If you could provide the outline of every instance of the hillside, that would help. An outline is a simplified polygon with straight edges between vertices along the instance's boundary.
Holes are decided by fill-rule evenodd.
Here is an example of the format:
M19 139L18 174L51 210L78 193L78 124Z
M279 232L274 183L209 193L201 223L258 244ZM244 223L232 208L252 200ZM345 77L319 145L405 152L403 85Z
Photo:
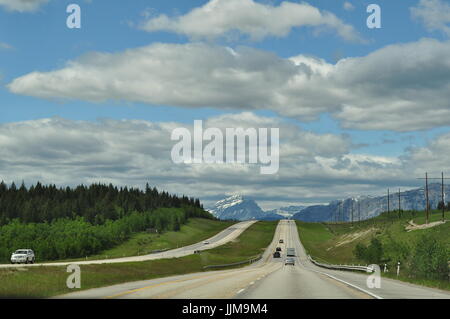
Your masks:
M395 277L395 269L397 262L401 262L401 272L400 279L426 285L448 289L450 288L447 275L448 269L439 274L439 269L446 268L446 263L450 258L450 222L426 229L408 231L407 227L412 219L418 225L425 223L425 212L402 212L401 218L395 213L388 214L384 213L374 219L353 223L310 223L297 221L300 238L307 252L316 259L325 263L340 264L360 264L379 263L383 268L385 263L389 272L383 275ZM378 256L360 256L356 253L358 244L365 252L371 251L371 241L376 238L381 244L381 252ZM431 222L441 220L442 216L440 211L434 211L431 215ZM446 220L450 220L450 212L446 212Z

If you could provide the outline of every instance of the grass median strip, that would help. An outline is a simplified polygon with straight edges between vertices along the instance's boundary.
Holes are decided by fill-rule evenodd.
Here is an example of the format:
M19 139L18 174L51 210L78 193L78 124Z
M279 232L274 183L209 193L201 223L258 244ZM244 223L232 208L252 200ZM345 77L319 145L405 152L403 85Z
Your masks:
M273 238L277 222L257 222L251 226L235 240L222 246L197 254L179 258L165 259L141 262L95 265L81 265L81 289L87 289L112 285L122 283L197 272L203 272L203 266L232 263L249 259L263 252ZM30 267L32 268L0 269L0 298L44 298L76 291L66 287L66 280L69 275L66 271L66 267Z

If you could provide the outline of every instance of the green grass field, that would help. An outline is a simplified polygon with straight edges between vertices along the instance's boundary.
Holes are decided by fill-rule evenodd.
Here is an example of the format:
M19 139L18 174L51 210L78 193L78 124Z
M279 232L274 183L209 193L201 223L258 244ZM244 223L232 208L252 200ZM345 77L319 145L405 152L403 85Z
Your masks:
M49 262L62 262L69 261L92 260L127 257L148 254L156 250L172 249L197 243L209 238L215 235L221 231L234 224L234 222L213 220L198 218L192 218L184 225L182 225L179 231L169 231L161 234L157 234L142 232L134 234L129 240L113 248L104 251L99 254L76 259L53 261Z
M409 254L424 234L433 234L450 250L450 222L428 229L409 231L405 230L409 220L413 220L418 225L425 223L424 212L403 212L400 218L396 212L389 215L384 214L370 220L352 223L308 223L297 221L300 238L307 252L316 260L333 264L366 264L354 256L354 249L358 243L368 244L373 237L379 238L385 248L384 254L389 268L393 270L398 258L402 258L401 254ZM446 289L450 289L450 283L446 281L429 280L414 278L406 270L399 279L415 283ZM430 222L442 220L442 213L434 210L430 216ZM445 218L450 220L450 213L447 212ZM395 277L391 271L387 276Z
M203 266L230 263L247 260L262 253L272 240L278 222L258 222L251 226L234 241L227 244L201 253L180 258L156 260L152 261L114 264L94 265L81 265L81 281L82 289L86 289L105 286L127 282L204 271ZM66 286L66 281L68 274L65 267L35 267L23 269L0 269L0 298L44 298L71 292Z

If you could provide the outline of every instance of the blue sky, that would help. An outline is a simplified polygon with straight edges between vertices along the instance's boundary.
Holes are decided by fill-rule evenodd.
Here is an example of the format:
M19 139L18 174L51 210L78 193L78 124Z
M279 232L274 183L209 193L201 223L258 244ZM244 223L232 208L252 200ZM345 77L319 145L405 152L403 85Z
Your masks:
M315 56L333 65L340 59L366 56L389 45L416 42L423 38L430 38L447 44L447 34L438 30L430 30L421 22L411 16L410 8L418 5L420 1L362 0L348 0L353 6L352 10L344 10L344 1L316 0L307 2L322 11L331 12L344 23L352 26L366 42L352 42L339 37L333 29L317 35L312 27L294 27L287 36L268 36L259 41L250 40L246 35L233 42L223 38L210 40L196 39L170 31L146 32L139 27L147 20L163 14L170 17L187 15L192 9L204 6L210 1L153 1L135 0L127 2L116 0L45 1L33 11L14 10L0 2L0 43L8 45L0 49L0 98L2 106L0 122L4 124L55 117L71 120L95 122L100 119L125 119L155 122L176 122L190 124L196 119L206 119L228 114L238 114L243 110L234 108L228 109L217 107L176 107L169 104L147 103L123 100L94 102L81 98L39 98L33 93L13 93L8 86L16 79L35 71L48 72L65 68L68 61L77 60L93 52L121 53L127 50L147 46L155 43L186 44L193 42L205 42L209 45L237 48L243 46L274 53L277 57L286 59L296 55ZM449 132L448 125L438 124L402 132L386 128L377 129L353 127L344 128L342 123L328 110L318 114L315 120L287 116L274 109L262 108L250 110L259 116L280 119L316 134L330 134L349 137L351 141L351 153L391 157L402 157L410 148L425 147L440 136ZM82 29L68 29L65 24L67 16L66 7L70 3L77 3L81 6ZM366 26L367 6L374 2L382 7L382 29L370 29ZM255 1L259 3L278 7L282 1Z
M154 13L184 14L208 1L153 1L135 0L125 6L122 1L109 1L95 0L91 2L79 1L82 12L82 28L77 30L66 28L65 21L68 15L65 9L72 1L53 1L31 13L0 11L1 40L14 48L0 51L2 82L7 84L13 79L34 70L47 71L63 66L66 61L76 58L91 51L114 52L150 44L154 42L173 43L185 43L190 41L187 37L164 32L149 33L138 29L137 25L144 20L144 13L149 10ZM379 48L393 43L414 41L430 35L421 25L411 19L409 9L412 3L404 1L376 1L382 8L382 29L369 29L366 25L366 7L372 1L351 1L355 8L351 11L346 11L343 7L344 1L317 0L311 3L320 9L333 12L346 22L352 24L370 44L350 43L341 40L332 33L316 36L309 30L293 32L286 38L269 38L261 42L245 40L226 45L247 45L274 52L281 57L290 57L300 53L320 57L333 64L337 57L363 56ZM132 119L140 119L164 121L174 120L188 123L196 119L223 113L219 110L210 108L197 110L175 107L150 106L140 103L88 103L81 101L48 101L12 94L3 86L0 92L1 101L9 106L2 111L1 122L11 122L29 120L55 116L79 120L95 120L99 118ZM325 114L320 121L303 124L306 129L319 132L346 133L353 137L356 144L372 144L371 147L360 147L356 152L366 152L381 155L398 155L407 147L411 146L411 140L379 145L388 132L365 132L341 129L338 123ZM428 132L408 133L408 136L414 136L416 145L421 145L443 130L438 129ZM266 3L278 4L282 1L271 1ZM438 38L443 36L436 32Z

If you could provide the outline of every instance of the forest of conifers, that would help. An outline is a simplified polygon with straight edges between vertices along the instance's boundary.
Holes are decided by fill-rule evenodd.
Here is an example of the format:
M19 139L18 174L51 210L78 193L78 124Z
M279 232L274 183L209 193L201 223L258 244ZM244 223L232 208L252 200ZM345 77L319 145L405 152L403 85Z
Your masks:
M191 217L214 218L204 210L198 199L175 196L148 186L143 190L135 188L118 188L112 185L95 184L88 186L58 188L53 185L43 185L39 183L28 188L24 185L17 187L14 183L9 186L1 181L0 186L0 262L8 261L12 251L25 248L33 249L40 261L82 257L90 255L112 247L128 239L132 233L155 227L158 231L177 230Z

